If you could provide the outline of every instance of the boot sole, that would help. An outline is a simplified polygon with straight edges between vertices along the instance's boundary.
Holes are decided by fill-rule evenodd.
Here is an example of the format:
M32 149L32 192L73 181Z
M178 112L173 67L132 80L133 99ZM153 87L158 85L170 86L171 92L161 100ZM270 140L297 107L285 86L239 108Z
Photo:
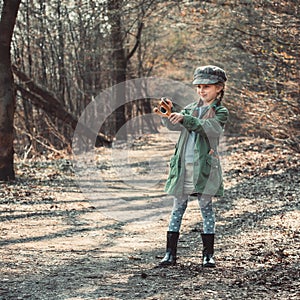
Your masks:
M215 264L211 264L209 263L202 266L205 268L214 268L217 266Z

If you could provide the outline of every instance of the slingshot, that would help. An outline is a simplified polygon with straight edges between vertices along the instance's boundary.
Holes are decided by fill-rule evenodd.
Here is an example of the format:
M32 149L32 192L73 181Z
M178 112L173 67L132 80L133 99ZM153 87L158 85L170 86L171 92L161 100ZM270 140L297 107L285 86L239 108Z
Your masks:
M170 100L166 98L161 98L160 102L159 102L157 107L154 107L153 112L163 117L167 117L171 114L173 105L171 100Z

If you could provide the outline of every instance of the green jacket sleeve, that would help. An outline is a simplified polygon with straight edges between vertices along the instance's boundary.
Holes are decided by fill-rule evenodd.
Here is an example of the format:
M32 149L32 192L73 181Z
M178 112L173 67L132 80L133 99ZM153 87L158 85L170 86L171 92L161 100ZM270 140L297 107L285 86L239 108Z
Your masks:
M162 124L166 127L171 131L181 131L183 128L182 124L172 124L169 120L168 118L162 118Z
M213 118L205 119L199 119L193 116L189 115L185 115L182 123L185 128L190 131L193 131L200 134L201 135L206 136L217 137L221 135L223 131L223 128L228 119L229 114L228 110L224 107L220 106L216 108L215 116Z

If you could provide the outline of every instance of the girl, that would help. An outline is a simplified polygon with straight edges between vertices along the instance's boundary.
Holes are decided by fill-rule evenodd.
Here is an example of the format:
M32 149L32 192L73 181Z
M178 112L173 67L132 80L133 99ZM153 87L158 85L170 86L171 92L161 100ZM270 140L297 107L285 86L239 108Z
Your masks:
M171 130L181 130L180 136L175 148L175 152L170 161L170 169L168 178L166 183L165 190L169 195L174 195L174 203L167 233L167 243L165 256L160 263L160 266L167 266L174 265L176 261L177 245L182 218L187 207L187 203L191 195L197 195L203 221L203 233L201 234L203 245L203 267L215 267L214 252L215 217L212 204L212 196L223 196L223 186L222 173L217 148L219 143L219 139L228 118L228 110L221 105L224 93L225 82L227 78L224 70L218 67L209 65L197 68L194 73L194 78L193 83L197 88L197 93L200 98L199 103L195 102L187 106L179 113L173 112L167 117L163 118L163 123ZM167 103L171 103L168 98Z

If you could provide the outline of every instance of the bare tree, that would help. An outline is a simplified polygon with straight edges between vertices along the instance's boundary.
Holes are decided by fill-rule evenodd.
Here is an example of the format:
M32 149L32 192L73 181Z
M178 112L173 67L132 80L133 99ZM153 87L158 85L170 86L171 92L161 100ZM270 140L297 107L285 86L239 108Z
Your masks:
M13 76L11 66L11 41L19 7L21 0L4 0L2 10L0 25L0 180L11 180L15 179L13 157L14 153L13 146L13 126L15 106L15 94L13 84Z
M111 27L110 33L111 55L112 61L111 80L112 84L117 84L126 81L126 76L127 62L125 54L124 43L125 35L122 26L122 14L123 0L108 0L108 8L107 6L108 13L109 23ZM124 102L124 96L126 92L123 88L118 88L113 96L118 105L114 115L116 119L115 122L115 130L114 134L119 131L126 122L125 109ZM122 133L122 138L126 139L127 134L124 126Z
M192 71L197 64L217 64L225 68L229 76L225 100L231 112L232 122L228 127L233 133L240 132L244 134L260 134L269 138L279 138L296 145L298 135L296 131L299 102L297 78L299 78L299 50L297 39L299 32L299 9L296 1L230 0L209 1L145 0L131 1L125 0L119 1L113 0L99 1L91 0L69 1L41 1L24 0L18 19L13 46L14 63L19 71L25 74L32 82L37 83L54 95L58 105L76 121L88 104L103 90L125 80L150 76L165 77L189 83ZM64 118L59 118L55 111L46 113L34 96L36 92L15 72L18 90L17 97L17 115L16 125L18 142L15 148L19 154L27 143L31 143L39 153L44 150L40 143L33 143L40 138L51 148L63 149L69 146L72 129ZM119 95L115 95L119 108L113 112L111 101L105 101L102 108L104 115L109 116L99 131L106 136L113 136L129 120L138 116L151 113L151 99L124 104L124 92L119 90ZM152 133L155 125L150 122L138 123L139 133L146 132L149 127ZM272 121L279 119L279 113L284 115L285 124ZM261 108L268 110L267 115ZM42 100L46 107L47 101Z

